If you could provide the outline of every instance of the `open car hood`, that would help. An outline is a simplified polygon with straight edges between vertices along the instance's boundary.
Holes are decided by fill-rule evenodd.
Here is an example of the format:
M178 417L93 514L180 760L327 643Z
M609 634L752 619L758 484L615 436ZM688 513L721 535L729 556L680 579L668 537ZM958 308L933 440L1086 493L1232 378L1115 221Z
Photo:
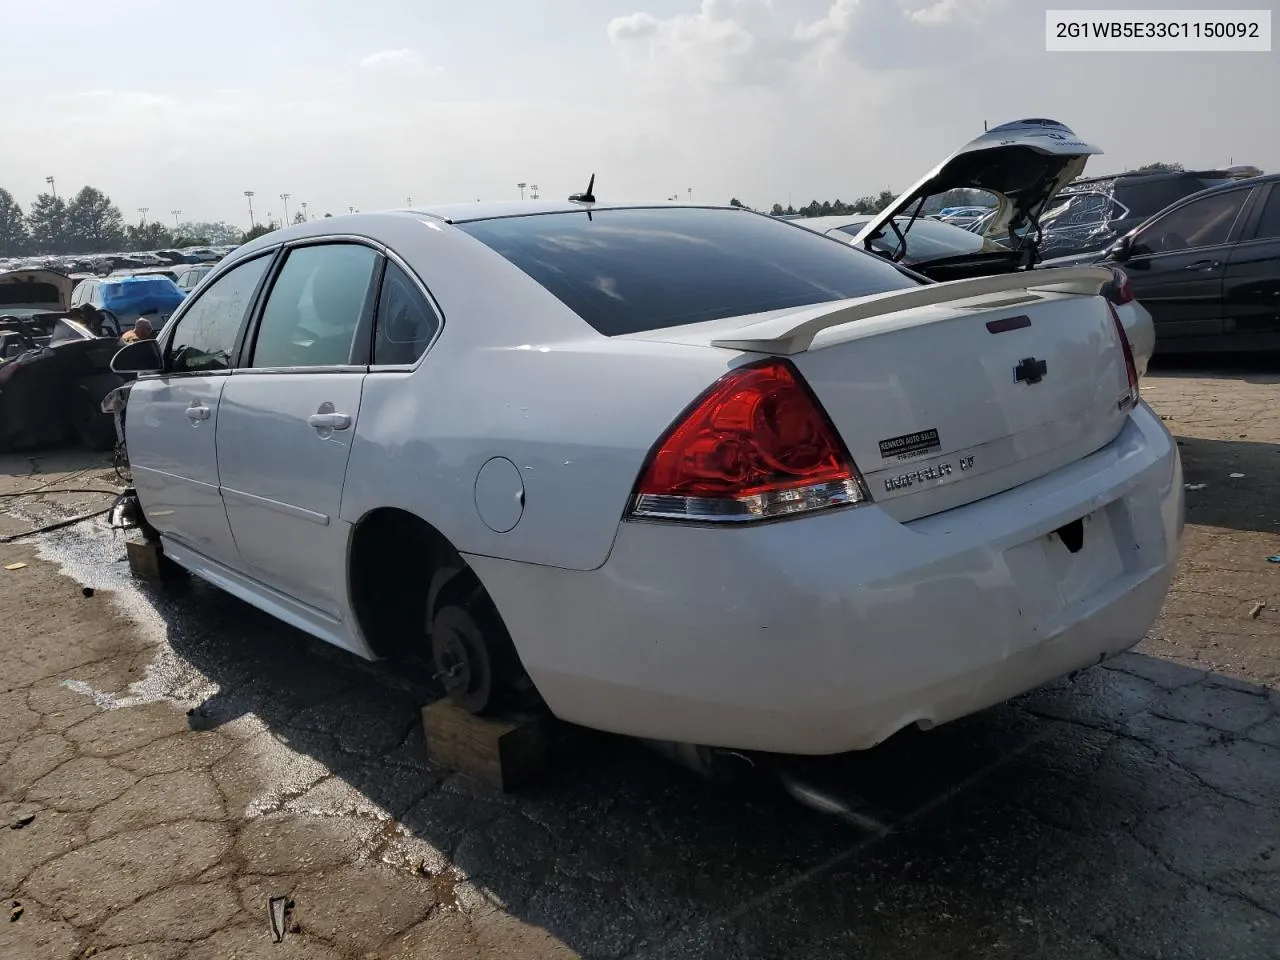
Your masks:
M6 313L8 308L36 308L50 312L64 312L68 309L75 282L69 277L56 271L43 269L0 271L0 315Z
M997 241L1007 236L1009 228L1038 217L1066 184L1080 176L1089 156L1104 153L1099 147L1081 141L1069 127L1050 119L1026 119L996 126L952 153L863 227L853 240L858 246L869 247L869 240L883 231L890 242L896 237L889 222L896 217L910 217L920 200L957 188L980 189L996 195L999 208L981 235Z

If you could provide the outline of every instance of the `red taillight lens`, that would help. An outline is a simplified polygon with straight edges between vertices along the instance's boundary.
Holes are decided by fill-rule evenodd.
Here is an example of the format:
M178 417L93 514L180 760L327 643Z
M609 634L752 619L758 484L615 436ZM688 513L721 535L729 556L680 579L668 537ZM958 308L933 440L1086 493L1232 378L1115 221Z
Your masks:
M1118 306L1132 302L1135 298L1133 293L1132 286L1129 276L1124 270L1112 267L1113 280L1106 290L1106 296L1109 302Z
M657 444L637 484L631 512L636 517L722 521L766 519L868 500L863 481L836 431L794 367L788 361L774 359L738 368L720 379L677 422Z
M1130 342L1121 320L1114 306L1109 303L1108 308L1112 317L1118 337L1122 347L1127 373L1129 389L1128 406L1136 407L1139 401L1139 379Z

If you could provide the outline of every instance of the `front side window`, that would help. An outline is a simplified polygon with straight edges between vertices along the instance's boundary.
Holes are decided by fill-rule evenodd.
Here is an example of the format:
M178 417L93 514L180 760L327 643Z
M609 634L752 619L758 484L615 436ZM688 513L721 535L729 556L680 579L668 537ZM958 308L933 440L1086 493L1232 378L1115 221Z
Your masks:
M407 274L395 263L388 262L383 279L378 304L373 354L373 365L407 365L416 362L428 346L439 325L436 315L426 300Z
M369 293L380 255L370 248L356 244L338 243L300 247L291 251L268 296L259 326L250 367L261 368L338 366L351 363L353 343L370 303Z
M191 306L177 321L168 349L169 363L167 367L172 372L210 372L230 369L237 336L254 293L272 258L266 254L233 268L201 293Z
M1180 251L1225 243L1250 192L1246 189L1217 194L1194 201L1170 213L1139 232L1135 237L1132 253L1142 255Z

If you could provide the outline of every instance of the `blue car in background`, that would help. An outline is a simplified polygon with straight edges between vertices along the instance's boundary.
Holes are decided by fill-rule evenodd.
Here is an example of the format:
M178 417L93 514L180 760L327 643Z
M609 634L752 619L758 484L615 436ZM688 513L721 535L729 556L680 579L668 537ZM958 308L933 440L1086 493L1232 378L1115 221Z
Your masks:
M114 325L113 333L118 336L130 330L140 317L146 316L158 332L187 294L170 277L163 275L136 275L126 277L81 280L73 292L70 306L74 307L84 304L92 305L106 314L108 324Z

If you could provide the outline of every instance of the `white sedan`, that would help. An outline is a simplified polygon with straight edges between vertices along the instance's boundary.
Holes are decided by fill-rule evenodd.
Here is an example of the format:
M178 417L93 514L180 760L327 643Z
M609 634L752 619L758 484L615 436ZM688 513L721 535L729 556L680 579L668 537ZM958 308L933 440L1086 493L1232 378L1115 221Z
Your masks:
M452 696L477 712L535 693L558 718L645 739L816 755L869 747L910 725L928 727L973 712L1119 653L1139 641L1163 605L1183 523L1183 486L1176 444L1142 400L1110 270L1087 266L930 284L888 260L769 217L734 208L600 204L589 196L571 201L480 204L323 219L269 234L232 252L183 304L159 339L124 347L114 368L140 373L128 402L127 440L140 506L170 560L289 623L366 658L430 655Z

